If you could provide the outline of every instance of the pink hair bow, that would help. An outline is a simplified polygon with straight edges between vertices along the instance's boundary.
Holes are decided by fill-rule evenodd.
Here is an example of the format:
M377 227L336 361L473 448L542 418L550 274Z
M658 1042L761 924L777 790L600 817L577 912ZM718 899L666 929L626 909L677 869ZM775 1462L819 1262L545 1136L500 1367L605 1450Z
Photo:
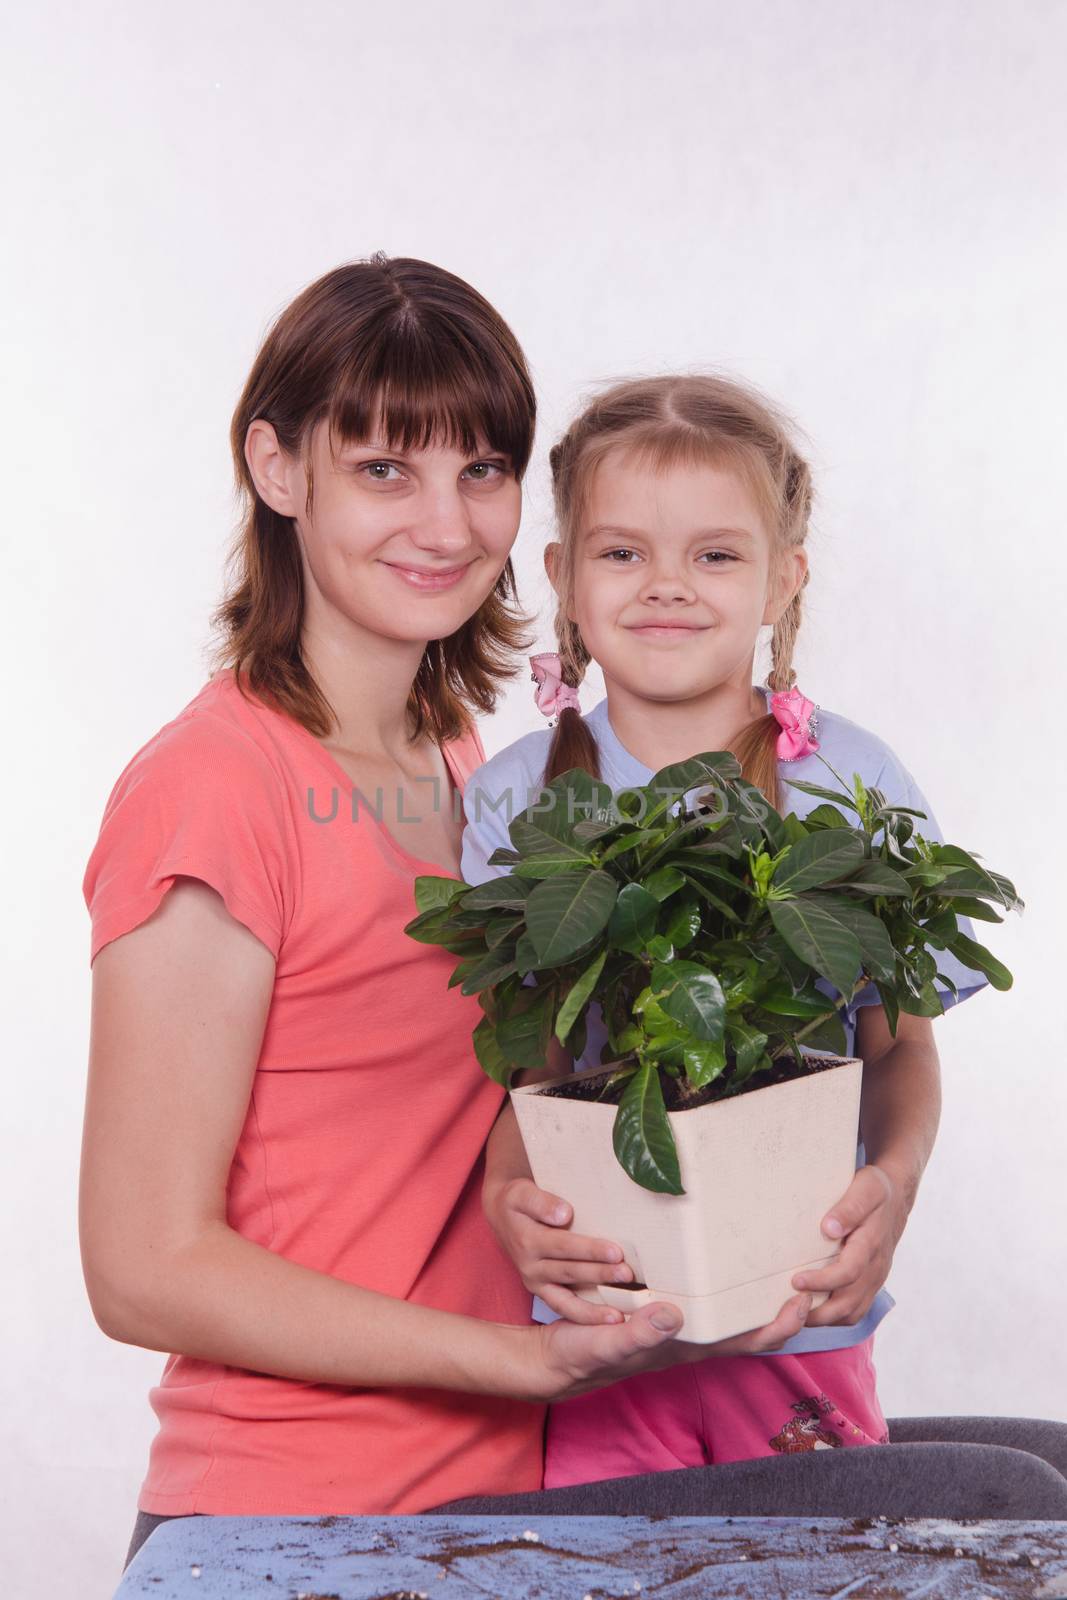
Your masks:
M532 678L538 685L535 698L538 709L547 717L556 716L566 708L580 709L578 690L563 682L561 659L558 653L543 653L529 658L532 669Z
M779 760L795 760L819 750L818 740L814 737L817 721L816 706L795 686L787 691L777 691L770 696L770 710L782 728L776 743L776 753Z

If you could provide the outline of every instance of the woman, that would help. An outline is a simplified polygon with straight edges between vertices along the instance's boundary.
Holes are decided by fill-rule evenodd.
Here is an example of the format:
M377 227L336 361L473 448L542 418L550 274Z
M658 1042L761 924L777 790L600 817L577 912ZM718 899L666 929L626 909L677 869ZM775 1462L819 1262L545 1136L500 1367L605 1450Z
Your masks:
M661 1362L689 1359L673 1309L653 1306L618 1327L529 1326L527 1297L482 1217L481 1153L503 1096L480 1072L470 1044L478 1004L448 987L449 954L406 938L419 873L458 873L462 782L484 756L471 714L491 710L521 630L510 561L534 427L534 396L521 350L498 314L462 280L424 262L378 258L329 272L284 310L261 348L232 422L233 457L246 502L214 676L126 765L111 794L83 886L92 917L93 1016L80 1197L82 1259L94 1315L109 1336L169 1354L151 1402L159 1420L130 1554L160 1517L194 1515L419 1512L456 1497L539 1488L543 1404ZM769 1327L724 1343L730 1351L770 1349L795 1331L811 1296L795 1295Z

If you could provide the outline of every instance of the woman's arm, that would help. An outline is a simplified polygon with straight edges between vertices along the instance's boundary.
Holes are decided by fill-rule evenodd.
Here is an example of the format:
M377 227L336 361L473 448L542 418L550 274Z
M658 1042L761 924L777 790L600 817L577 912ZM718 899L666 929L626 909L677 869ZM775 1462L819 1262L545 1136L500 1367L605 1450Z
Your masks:
M538 1400L560 1398L654 1365L684 1358L675 1311L655 1306L614 1327L506 1327L406 1303L299 1265L238 1235L226 1221L226 1187L234 1151L247 1111L274 981L274 960L265 946L227 911L219 895L198 880L179 878L152 917L102 948L94 963L92 1032L81 1168L79 1225L84 1274L94 1315L105 1333L126 1343L307 1381L335 1384L425 1386Z
M909 1216L936 1137L941 1108L940 1067L930 1019L900 1013L894 1040L880 1004L861 1007L856 1024L856 1053L864 1062L860 1123L867 1164L857 1172L846 1193L822 1221L828 1239L844 1238L841 1253L829 1267L793 1277L793 1288L832 1291L828 1300L809 1314L806 1326L860 1323L888 1276L895 1249Z

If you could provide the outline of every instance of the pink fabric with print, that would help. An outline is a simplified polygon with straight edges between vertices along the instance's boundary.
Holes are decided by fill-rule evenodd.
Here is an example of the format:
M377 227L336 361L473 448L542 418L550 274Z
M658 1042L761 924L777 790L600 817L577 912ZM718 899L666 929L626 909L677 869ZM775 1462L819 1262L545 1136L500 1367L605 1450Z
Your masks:
M554 1405L549 1411L544 1487L550 1488L652 1472L737 1461L824 1448L842 1448L889 1443L887 1426L877 1397L871 1338L849 1348L798 1355L749 1355L715 1358L631 1377L622 1383Z

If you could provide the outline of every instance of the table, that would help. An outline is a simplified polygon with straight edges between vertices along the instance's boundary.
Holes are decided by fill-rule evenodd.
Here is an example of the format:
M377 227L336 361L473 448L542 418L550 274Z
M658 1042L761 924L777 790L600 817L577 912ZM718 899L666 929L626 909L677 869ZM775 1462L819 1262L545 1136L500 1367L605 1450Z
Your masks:
M911 1600L978 1600L1025 1595L1030 1600L1067 1600L1067 1522L949 1521L895 1519L422 1516L405 1517L195 1517L164 1523L153 1532L125 1573L114 1600L227 1600L251 1596L287 1600L554 1600L650 1600L716 1600L741 1596L779 1600L865 1600L865 1596Z

